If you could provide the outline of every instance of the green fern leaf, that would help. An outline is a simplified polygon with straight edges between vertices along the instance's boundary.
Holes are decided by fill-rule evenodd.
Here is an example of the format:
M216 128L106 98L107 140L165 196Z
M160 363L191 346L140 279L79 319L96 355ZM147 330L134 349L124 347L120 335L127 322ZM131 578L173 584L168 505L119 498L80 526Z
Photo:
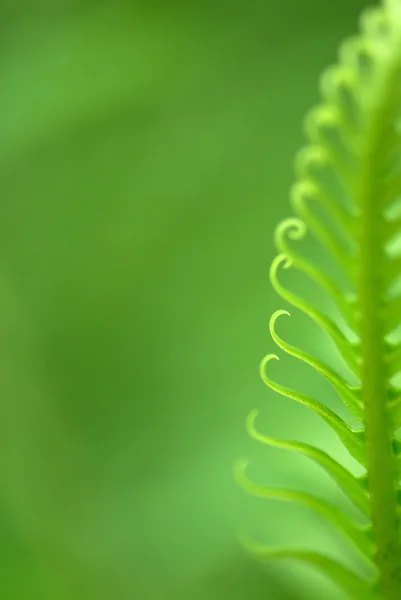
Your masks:
M350 597L360 600L377 600L377 596L376 592L377 586L373 586L356 575L351 571L331 558L327 557L315 552L305 551L287 548L277 549L260 546L243 538L243 545L251 554L260 560L269 561L283 559L292 559L316 567L333 579L348 593Z
M330 365L285 341L276 331L277 320L289 312L282 310L273 315L270 325L271 336L279 349L313 368L329 382L350 413L362 425L356 431L321 401L274 382L266 372L278 357L272 353L262 361L261 376L270 389L313 410L334 430L348 451L364 470L364 475L358 478L320 449L304 443L277 440L255 430L256 411L252 412L247 423L248 434L263 444L290 450L308 456L325 470L369 521L369 526L360 527L339 510L322 500L304 492L265 488L247 479L244 461L237 464L236 479L250 493L265 498L294 501L307 506L326 518L357 547L377 575L372 580L362 579L345 566L317 553L302 550L268 549L246 541L245 546L261 560L285 558L302 561L321 569L353 598L397 600L401 597L401 539L400 516L401 442L395 435L401 424L401 392L393 378L401 372L401 344L396 330L401 326L401 210L401 0L384 0L382 6L365 11L362 16L359 36L346 41L340 49L338 65L327 70L321 80L322 103L310 112L306 119L307 146L298 155L296 161L297 180L290 195L295 216L280 224L276 230L275 241L279 254L272 264L270 275L273 288L288 303L311 318L333 342L349 370L350 381L343 377ZM336 319L288 289L281 281L282 269L296 269L316 284L333 301L340 318ZM341 276L339 283L300 253L298 242L308 235L313 236L321 250L334 260Z
M370 517L370 508L369 495L362 479L354 477L351 473L335 460L326 453L315 447L304 443L279 440L261 433L255 428L255 421L259 411L252 411L249 416L247 422L247 430L250 436L256 440L262 443L273 447L286 449L307 456L322 467L346 494L353 503L366 517Z

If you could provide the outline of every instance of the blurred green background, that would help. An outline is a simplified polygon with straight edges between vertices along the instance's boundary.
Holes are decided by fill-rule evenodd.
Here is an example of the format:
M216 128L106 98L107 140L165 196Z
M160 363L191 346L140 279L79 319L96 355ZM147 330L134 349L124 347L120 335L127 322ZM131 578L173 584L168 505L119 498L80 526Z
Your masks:
M318 420L263 387L258 374L259 359L273 348L268 331L270 312L285 305L271 290L267 272L274 253L272 234L277 221L288 214L293 155L302 143L301 117L318 98L317 78L323 68L334 61L341 38L355 32L363 0L139 1L22 1L15 3L0 2L0 39L0 279L0 392L0 588L2 598L31 599L257 600L340 599L344 596L321 576L291 564L260 566L245 556L235 537L242 526L271 544L298 542L348 558L340 538L306 510L250 499L233 482L232 465L241 455L251 459L253 476L266 482L320 490L340 504L346 502L313 464L251 443L243 427L246 414L255 407L261 409L259 428L274 435L311 441L339 453L337 442ZM274 373L326 392L314 375L286 358ZM314 340L315 331L297 317L281 326L287 337Z

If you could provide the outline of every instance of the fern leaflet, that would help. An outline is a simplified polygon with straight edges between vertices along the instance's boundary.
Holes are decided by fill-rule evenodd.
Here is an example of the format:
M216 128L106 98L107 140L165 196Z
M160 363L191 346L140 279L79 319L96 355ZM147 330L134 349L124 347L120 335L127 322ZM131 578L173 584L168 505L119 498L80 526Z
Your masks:
M294 549L269 549L245 540L246 547L261 560L290 558L311 564L330 576L353 598L395 600L401 599L401 545L400 514L401 442L395 434L401 424L401 391L393 381L401 369L401 344L395 333L401 322L401 261L398 239L401 231L400 201L401 197L401 0L385 0L381 6L363 12L360 35L346 41L340 49L338 65L327 70L321 80L322 104L311 111L306 120L308 144L296 158L297 179L291 193L292 206L296 215L280 224L276 230L275 241L279 254L272 264L270 276L273 287L286 302L307 315L330 337L355 379L352 384L318 358L287 343L276 331L277 320L290 313L280 310L273 315L270 325L271 336L279 349L314 368L331 384L348 410L362 425L356 431L320 401L274 382L267 373L277 356L270 354L262 361L261 372L263 380L272 390L312 409L333 429L349 452L365 470L362 477L355 476L322 450L303 443L277 440L258 431L255 426L256 412L252 412L247 423L248 433L262 443L307 455L328 473L369 521L368 527L360 527L334 506L303 492L264 488L248 480L244 461L237 465L236 478L246 490L260 497L294 501L307 506L326 518L356 546L377 574L372 580L364 579L339 563L318 553ZM332 300L341 316L342 324L281 284L281 270L294 268L315 283ZM335 260L344 282L340 284L299 252L296 244L308 234Z

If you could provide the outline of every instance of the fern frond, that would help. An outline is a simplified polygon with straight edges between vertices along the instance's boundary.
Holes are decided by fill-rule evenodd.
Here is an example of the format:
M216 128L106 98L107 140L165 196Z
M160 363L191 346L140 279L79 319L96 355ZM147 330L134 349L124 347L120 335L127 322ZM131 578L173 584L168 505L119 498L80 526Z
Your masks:
M319 219L308 206L308 200L313 199L317 185L312 179L305 178L294 185L291 192L291 203L295 213L301 218L306 225L309 231L313 232L316 238L324 248L328 249L334 257L349 281L354 281L354 272L350 259L352 259L352 254L348 252L340 243L333 234L325 228ZM308 148L305 152L309 152Z
M369 536L371 529L360 527L339 510L327 502L308 493L299 491L292 490L268 488L254 483L246 477L246 470L248 465L247 461L239 461L236 466L235 473L236 481L247 491L255 496L268 499L274 499L294 502L306 506L330 522L348 538L354 543L363 556L370 558L372 554L373 550L372 542Z
M270 322L270 332L273 340L279 348L291 356L295 357L309 365L325 377L328 382L332 384L333 388L337 391L352 414L354 414L360 421L363 417L363 406L360 397L359 388L353 388L332 369L324 364L323 362L304 351L289 344L280 338L276 331L275 325L279 317L285 315L290 317L289 311L279 310L272 315Z
M278 275L278 271L281 265L286 269L292 267L291 259L283 253L276 257L272 264L270 272L270 279L273 287L278 294L290 304L312 318L331 338L336 344L343 358L350 368L355 374L359 374L359 358L357 348L351 344L331 318L313 307L307 302L292 292L288 290L279 282Z
M291 260L291 266L295 268L306 275L333 299L339 310L344 317L350 329L354 331L357 326L353 304L349 296L343 293L339 288L329 277L329 276L318 269L291 249L286 240L287 235L290 239L299 241L305 237L307 233L307 228L302 220L291 218L284 221L277 227L275 235L275 243L280 252Z
M261 433L255 428L255 421L259 411L253 410L249 415L247 421L247 431L252 438L268 446L285 449L307 456L322 467L326 472L338 485L365 517L369 517L370 513L370 509L369 496L366 488L362 483L360 479L356 477L351 473L342 465L326 453L320 449L305 443L279 440Z
M281 385L267 377L265 368L267 364L273 360L279 360L279 357L275 355L267 355L263 360L260 367L261 377L265 384L273 390L283 396L293 400L311 409L327 423L339 437L349 452L362 466L366 465L364 434L363 431L355 431L342 419L330 409L322 403L311 397Z
M254 426L255 412L251 413L246 426L251 436L266 445L283 448L308 456L323 468L370 521L366 529L359 528L334 507L307 493L266 488L250 483L241 464L237 471L237 480L250 492L259 496L300 502L323 515L354 542L378 573L377 580L364 581L331 559L315 553L292 550L278 550L252 547L261 559L291 558L315 565L328 574L354 598L401 599L401 440L395 436L401 424L401 390L393 383L401 371L401 343L397 337L401 321L401 200L401 0L384 0L382 6L364 11L360 23L360 34L342 44L337 65L327 70L321 80L322 102L306 116L305 127L308 144L298 154L295 161L296 179L291 191L291 205L296 215L278 225L274 241L279 252L270 269L271 285L283 300L312 319L332 341L358 383L352 384L319 358L286 342L276 332L277 318L289 314L286 309L275 312L270 321L270 333L275 344L287 354L309 365L328 381L351 414L361 422L361 430L355 431L323 403L311 397L274 382L265 372L266 365L278 356L270 353L261 363L261 377L272 390L303 405L318 414L336 433L348 451L367 472L358 478L321 450L300 442L280 441L257 432ZM281 270L295 269L318 286L335 305L344 327L281 282ZM301 255L297 247L310 232L320 251L335 260L347 288L347 292L313 261Z
M309 565L318 569L325 574L343 589L352 598L360 600L377 600L376 589L377 591L377 584L376 580L368 581L357 576L353 572L334 560L317 552L288 548L274 548L262 546L250 541L244 536L242 536L242 542L247 551L257 559L261 561L283 560L281 559L294 560Z

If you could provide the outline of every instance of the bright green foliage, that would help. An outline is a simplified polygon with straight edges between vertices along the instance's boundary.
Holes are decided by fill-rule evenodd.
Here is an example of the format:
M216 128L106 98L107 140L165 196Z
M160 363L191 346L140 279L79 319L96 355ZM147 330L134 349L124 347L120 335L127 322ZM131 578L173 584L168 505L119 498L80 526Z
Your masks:
M396 243L401 230L400 204L401 196L401 0L387 0L382 7L366 11L362 16L360 36L346 41L341 48L339 64L325 73L322 79L322 104L311 111L305 122L309 143L296 160L297 180L292 193L292 204L297 217L288 219L276 229L276 244L280 253L271 267L271 282L277 293L291 305L310 316L333 341L350 374L349 381L317 358L285 342L276 332L276 320L288 312L280 310L272 316L270 328L273 340L282 351L308 364L325 377L337 392L352 417L361 423L357 431L320 401L274 382L266 372L276 355L266 356L261 365L262 378L271 389L312 409L335 431L349 452L366 472L358 478L324 452L306 444L277 440L256 431L254 411L249 417L248 430L253 437L267 445L285 448L308 456L322 467L344 491L370 524L360 527L334 506L303 492L263 488L247 480L244 463L238 464L236 477L246 489L257 496L294 501L308 506L334 524L357 548L376 574L370 579L362 579L349 568L317 553L295 549L269 549L246 542L251 551L261 559L291 558L314 565L333 578L353 598L395 600L401 598L400 471L401 444L395 433L401 424L401 391L395 383L401 368L401 345L398 334L401 323L401 256ZM325 314L281 284L281 269L290 267L306 275L322 288L335 304L340 318ZM336 261L340 275L339 279L300 255L294 244L309 232L314 236L321 250Z

